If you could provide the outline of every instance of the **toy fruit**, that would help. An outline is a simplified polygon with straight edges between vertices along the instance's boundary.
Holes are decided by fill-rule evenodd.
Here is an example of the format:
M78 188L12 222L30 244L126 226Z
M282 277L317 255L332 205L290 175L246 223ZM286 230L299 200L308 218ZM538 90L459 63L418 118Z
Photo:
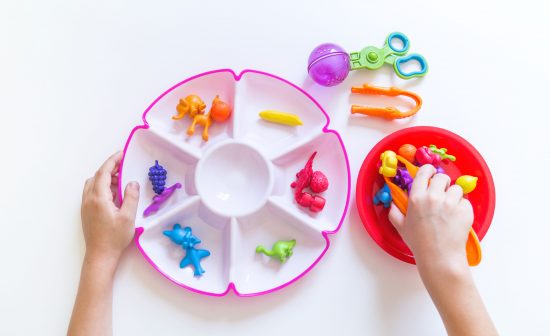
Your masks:
M217 94L212 103L212 105L209 114L214 121L219 122L223 122L227 120L230 116L231 114L231 108L228 104L221 100L220 100L218 95Z
M380 155L381 165L379 169L379 173L386 177L393 177L396 175L397 171L397 165L398 161L396 155L396 153L390 150L388 150L384 152Z
M313 192L318 193L324 192L328 189L329 183L327 178L323 173L319 171L315 171L312 175L310 183L310 188Z
M408 169L399 168L398 167L396 176L394 177L394 181L400 188L409 192L410 192L413 180L412 176L410 174L407 170Z
M287 241L282 241L282 240L275 242L270 250L265 249L261 244L256 247L256 253L262 253L267 256L271 257L276 258L283 264L287 259L291 257L293 253L293 249L297 243L295 239Z
M409 144L405 144L401 146L400 147L397 153L397 154L404 158L410 162L414 162L417 149L414 145Z
M188 114L191 116L193 116L197 114L204 113L206 106L205 104L199 96L193 94L188 96L184 99L180 99L176 109L178 113L176 116L172 116L172 119L177 120L184 118L185 115Z
M187 253L180 263L180 269L190 265L193 265L195 276L201 276L205 271L200 264L200 260L210 255L209 250L197 249L194 246L201 243L201 240L192 234L192 230L189 226L182 229L180 224L174 224L173 229L168 231L163 231L163 234L168 237L174 243L181 246Z
M310 157L303 168L296 175L296 180L291 184L291 188L295 188L295 200L300 206L308 207L311 212L319 212L324 208L326 201L323 197L302 191L307 187L311 187L311 181L314 174L312 167L313 160L317 153L315 151ZM323 176L326 180L326 176L318 174L316 178L318 181L314 182L320 184L314 187L321 189L324 187ZM328 189L328 179L326 182L326 186Z
M213 120L218 122L222 122L228 119L231 113L231 107L226 103L219 99L218 95L213 100L211 108L208 114L205 113L206 104L196 95L189 95L184 99L180 99L176 109L178 111L178 115L171 118L177 120L182 119L187 113L193 121L187 130L188 135L193 135L197 124L203 127L202 139L207 142L209 138L208 130Z
M153 191L157 194L153 198L153 202L144 210L143 215L145 217L155 213L159 210L161 205L171 197L175 190L180 188L183 186L179 183L176 183L170 187L166 188L165 187L167 176L167 170L163 166L159 165L158 160L155 160L155 165L149 168L148 176L151 183L153 187Z
M292 114L278 111L274 110L266 110L259 113L259 115L262 119L270 122L282 124L291 126L295 126L304 125L300 119L297 115Z
M150 167L148 175L151 182L153 186L153 189L156 194L160 194L164 191L166 182L167 172L162 166L158 164L158 160L155 160L155 165L151 167Z
M384 209L385 208L389 208L391 204L392 200L392 196L391 195L390 190L387 184L384 184L384 185L375 195L373 199L373 203L374 205L383 204Z
M455 184L459 185L463 190L463 194L467 194L473 191L476 187L478 178L474 176L466 175L461 175L455 182Z

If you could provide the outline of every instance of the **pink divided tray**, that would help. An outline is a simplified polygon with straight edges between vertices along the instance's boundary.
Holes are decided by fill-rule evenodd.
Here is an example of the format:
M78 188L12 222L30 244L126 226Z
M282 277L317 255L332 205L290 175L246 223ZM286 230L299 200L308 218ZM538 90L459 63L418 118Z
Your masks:
M136 243L146 260L165 277L180 286L199 293L221 297L232 289L238 296L253 296L269 293L293 283L316 265L330 246L328 235L338 232L348 208L350 192L350 172L347 154L339 134L328 129L329 117L315 100L299 87L277 76L254 70L246 70L238 75L231 70L223 69L203 73L185 80L166 91L151 104L143 114L143 124L133 129L126 143L119 178L119 189L131 181L137 181L142 186L136 224ZM202 127L198 127L194 136L187 136L186 130L192 119L172 120L178 100L192 94L199 95L209 107L216 94L234 108L229 121L211 124L209 142L201 140ZM320 213L314 213L296 204L291 184L314 150L318 152L312 167L325 173L330 183L328 190L321 194L326 200L326 206ZM179 264L185 253L181 246L174 244L163 234L163 230L170 230L175 223L192 227L194 235L203 241L196 247L209 250L212 254L201 261L206 272L201 277L195 277L191 267L179 268ZM183 185L161 208L156 214L144 218L142 214L154 195L147 173L156 160L168 170L167 186L179 182ZM269 249L276 240L297 239L293 254L285 263L256 253L255 248L260 244ZM293 113L300 117L305 125L294 127L270 123L259 118L258 112L272 109Z

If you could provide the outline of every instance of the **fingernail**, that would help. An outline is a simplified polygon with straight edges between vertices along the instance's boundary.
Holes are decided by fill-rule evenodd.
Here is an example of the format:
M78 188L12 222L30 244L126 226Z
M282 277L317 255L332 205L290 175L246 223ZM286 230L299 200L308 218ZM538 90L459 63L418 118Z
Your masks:
M138 190L139 190L140 187L138 182L134 181L133 181L129 183L130 188L132 188Z

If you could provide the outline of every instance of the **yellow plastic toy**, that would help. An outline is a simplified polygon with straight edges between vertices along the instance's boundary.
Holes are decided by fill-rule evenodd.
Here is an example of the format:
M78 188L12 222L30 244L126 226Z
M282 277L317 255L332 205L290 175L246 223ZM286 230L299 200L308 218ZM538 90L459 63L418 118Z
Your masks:
M463 194L467 194L473 191L476 187L478 178L474 176L466 175L461 175L455 182L455 184L459 185L463 190Z
M297 115L278 111L276 110L266 110L259 113L259 115L262 119L270 122L282 124L290 126L298 126L303 125L302 121Z
M392 177L396 176L397 172L397 167L398 161L396 153L390 150L388 150L384 152L380 155L381 165L379 169L379 173L383 175L385 177Z
M372 116L382 117L388 119L400 119L412 116L418 112L422 106L422 99L417 94L394 87L379 87L365 84L361 87L352 87L350 92L354 93L374 95L380 95L393 97L400 96L405 96L415 100L415 106L411 109L409 111L403 112L396 108L391 106L389 107L374 107L368 106L352 105L351 110L351 114L362 114Z

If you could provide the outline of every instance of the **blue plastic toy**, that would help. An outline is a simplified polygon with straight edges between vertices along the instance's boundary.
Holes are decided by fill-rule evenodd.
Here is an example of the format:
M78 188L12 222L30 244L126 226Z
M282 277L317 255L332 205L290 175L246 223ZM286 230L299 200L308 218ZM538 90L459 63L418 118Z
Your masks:
M387 184L383 184L385 185L374 195L373 201L374 205L383 204L384 208L389 208L391 204L392 200L390 190Z
M192 264L194 268L194 276L201 276L205 272L200 263L201 259L210 255L209 250L197 249L194 246L201 243L201 240L192 234L192 230L189 226L182 229L180 224L174 224L172 231L164 231L163 234L171 239L171 241L176 244L181 245L186 252L186 256L180 261L180 269Z

